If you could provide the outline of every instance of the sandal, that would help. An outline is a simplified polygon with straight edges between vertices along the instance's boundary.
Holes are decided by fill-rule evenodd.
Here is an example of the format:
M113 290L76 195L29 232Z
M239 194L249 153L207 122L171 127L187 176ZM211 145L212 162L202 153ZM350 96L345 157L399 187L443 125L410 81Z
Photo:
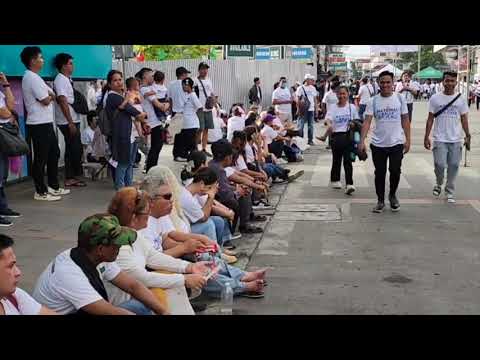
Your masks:
M239 293L237 296L242 297L248 298L255 299L263 298L265 296L264 292L250 291L248 292Z
M259 227L250 226L243 229L240 229L240 232L243 233L248 234L252 234L263 233L263 229Z

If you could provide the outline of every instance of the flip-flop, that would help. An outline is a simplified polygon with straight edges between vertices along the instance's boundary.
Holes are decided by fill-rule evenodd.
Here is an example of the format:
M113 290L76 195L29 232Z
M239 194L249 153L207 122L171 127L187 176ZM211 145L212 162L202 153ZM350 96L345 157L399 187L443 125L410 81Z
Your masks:
M258 222L263 222L267 221L267 217L263 215L255 215L254 217L250 219L251 221Z
M255 299L263 298L265 296L264 292L250 291L248 292L239 293L237 296L242 297L248 298Z

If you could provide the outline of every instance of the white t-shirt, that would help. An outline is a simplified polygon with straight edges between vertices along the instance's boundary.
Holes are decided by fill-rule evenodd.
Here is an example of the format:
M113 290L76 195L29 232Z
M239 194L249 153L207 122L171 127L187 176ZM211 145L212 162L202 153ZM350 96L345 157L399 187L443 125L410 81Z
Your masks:
M186 94L183 89L181 80L174 80L169 83L168 88L168 95L172 100L172 111L176 113L181 113L184 111L184 107L186 100Z
M474 91L477 96L480 96L480 84L479 84L475 86L475 90Z
M362 105L366 105L371 97L372 96L376 93L375 92L373 86L370 84L362 84L359 89L358 96L360 96L360 100L359 104Z
M202 105L199 100L197 96L193 91L189 94L185 93L186 100L183 111L183 129L199 129L200 125L199 119L196 113L198 109L202 108Z
M6 106L5 95L0 90L0 108L5 108ZM0 123L4 123L11 122L9 121L13 118L5 119L1 119L0 117Z
M235 170L240 171L247 169L248 169L244 158L243 155L240 155L237 159L237 160L233 167Z
M235 169L232 167L227 167L223 170L225 170L226 177L229 178L235 173Z
M157 99L165 99L167 96L168 98L168 90L166 86L162 84L158 84L154 83L152 86L156 92L156 95Z
M336 94L333 90L329 90L329 91L325 93L323 100L322 98L322 103L326 104L326 108L327 112L328 112L331 106L338 103L338 99Z
M85 150L86 154L90 154L94 151L93 150L91 145L93 142L95 131L89 126L88 126L82 131L81 136L81 140L82 144L87 146Z
M272 104L274 100L284 101L288 100L292 100L292 97L290 91L288 87L284 88L283 88L279 86L278 88L273 91L272 96ZM283 113L291 113L291 104L277 104L279 105L275 105L276 111ZM307 94L308 96L308 91Z
M245 150L246 160L247 163L254 163L255 159L255 155L252 146L247 142L245 146Z
M169 216L167 215L157 219L149 215L147 226L146 228L139 231L140 234L147 239L152 243L154 248L159 251L163 251L163 238L167 236L171 232L176 230Z
M140 92L144 99L142 103L142 107L147 114L147 122L151 129L161 125L162 123L157 117L155 113L153 102L157 97L156 95L146 96L144 95L147 93L156 91L154 84L150 86L143 86L140 88Z
M277 137L278 137L278 133L271 127L267 125L265 125L261 131L261 134L264 138L267 145L271 144L273 140Z
M302 85L297 89L296 94L297 98L300 98L301 95L305 96L305 92L307 95L307 97L310 102L310 106L308 110L309 111L314 111L315 107L315 99L318 95L318 93L316 89L313 85L305 86L307 85Z
M31 125L35 125L49 123L53 123L54 117L54 106L52 101L48 106L45 106L36 100L43 100L49 96L49 92L53 93L53 91L39 75L29 70L26 70L22 79L22 89L24 102L27 112L26 124Z
M194 83L195 81L195 85L197 85L199 90L199 96L198 96L203 108L205 108L202 110L206 112L208 111L212 111L212 109L205 109L206 99L202 85L199 79L195 77ZM214 92L213 91L213 86L211 81L208 77L206 78L201 80L205 89L207 96L211 96Z
M344 107L340 107L336 104L331 105L330 109L326 115L326 119L330 120L332 123L333 132L344 132L348 131L348 126L350 121L359 118L355 105L347 103Z
M372 133L371 143L375 146L380 147L390 147L404 143L404 134L401 122L401 115L408 114L408 109L405 100L394 93L391 96L385 97L378 95L371 98L368 103L366 108L365 115L372 115L375 119L375 127ZM375 115L374 113L373 104L375 98Z
M245 128L245 118L238 116L234 116L230 118L229 118L227 122L227 139L228 141L232 141L234 131L243 131Z
M34 299L43 304L50 309L63 315L73 313L85 306L103 299L101 295L94 289L80 267L70 258L70 248L57 256L46 268L37 281L33 295ZM121 271L114 261L110 263L102 263L97 266L100 276L103 281L112 281L118 276Z
M213 108L213 117L214 129L210 129L208 132L208 141L209 143L213 143L223 138L223 133L222 128L226 126L225 125L221 117L215 116L215 111Z
M403 88L403 83L398 81L395 90L396 92L401 94L402 97L406 100L407 104L409 104L413 103L414 99L414 97L412 93L408 91L405 91L401 93L400 92ZM414 90L419 91L420 89L416 82L411 81L409 87Z
M204 217L204 213L199 203L191 193L186 188L182 188L180 196L180 203L184 214L190 223L190 224L194 224Z
M64 96L66 97L70 114L74 123L79 123L80 119L79 115L75 112L71 104L75 103L74 102L74 93L72 84L69 78L60 72L55 78L53 86L57 97L60 96ZM57 101L55 101L55 120L58 125L67 125L68 122L61 109Z
M1 304L2 304L4 309L5 315L39 315L42 305L34 299L26 292L20 288L16 288L16 290L13 295L17 301L19 310L15 306L15 305L5 298L0 299Z
M434 119L433 136L433 140L438 142L453 143L463 142L462 128L461 123L461 115L467 114L469 112L467 100L461 95L451 106ZM432 96L429 101L429 112L433 114L441 109L456 97L458 94L446 95L443 93L439 93Z

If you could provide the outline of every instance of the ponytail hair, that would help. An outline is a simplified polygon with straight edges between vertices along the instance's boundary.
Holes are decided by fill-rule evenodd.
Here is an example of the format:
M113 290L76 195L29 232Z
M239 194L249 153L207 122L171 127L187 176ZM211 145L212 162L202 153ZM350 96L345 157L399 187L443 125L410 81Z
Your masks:
M184 182L189 179L193 178L195 174L199 171L202 166L206 164L207 160L207 156L203 151L199 151L195 150L195 151L191 152L189 156L189 164L184 166L182 170L180 175L182 182Z

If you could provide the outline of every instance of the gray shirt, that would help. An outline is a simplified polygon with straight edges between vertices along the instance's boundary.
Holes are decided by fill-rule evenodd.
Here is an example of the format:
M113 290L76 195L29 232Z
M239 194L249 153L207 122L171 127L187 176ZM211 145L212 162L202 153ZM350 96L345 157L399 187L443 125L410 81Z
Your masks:
M226 175L225 169L221 165L218 161L211 160L208 165L209 168L213 170L216 174L218 178L219 188L217 194L218 199L223 200L230 200L235 198L234 188L230 184Z

